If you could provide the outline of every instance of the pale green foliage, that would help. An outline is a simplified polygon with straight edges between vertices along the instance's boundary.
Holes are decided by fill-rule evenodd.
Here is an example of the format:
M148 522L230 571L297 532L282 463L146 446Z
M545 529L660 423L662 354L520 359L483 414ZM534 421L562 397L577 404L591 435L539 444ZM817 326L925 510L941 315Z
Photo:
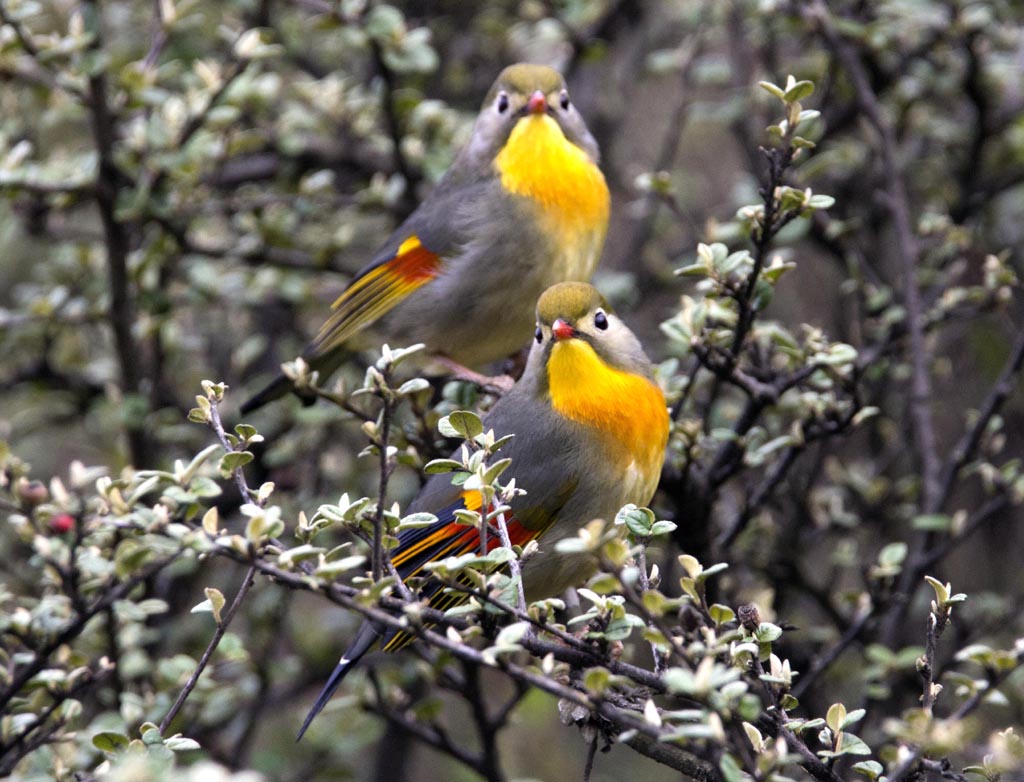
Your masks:
M1019 366L1021 203L1024 151L1019 93L1021 11L1009 3L462 3L435 12L422 4L167 1L90 4L0 0L0 558L0 765L20 779L287 780L367 776L382 719L412 720L435 750L455 736L462 756L435 771L406 742L379 757L416 759L407 778L579 778L587 750L611 742L670 751L675 770L722 780L907 779L946 772L996 782L1024 765L1020 730L1007 727L1020 709L1024 627L1014 601L1024 483L1016 377ZM403 510L425 474L442 474L483 498L487 512L460 511L463 524L496 523L517 493L500 440L481 421L493 399L467 383L428 380L420 348L355 344L353 358L330 380L296 357L345 283L449 166L495 73L512 59L552 62L566 70L573 99L598 139L616 210L598 283L645 342L674 415L666 471L649 508L629 506L562 539L557 551L591 557L598 567L574 607L558 596L523 606L518 563L553 552L543 542L445 559L428 572L472 597L440 617L413 599L386 568L399 532L435 523L434 515ZM351 678L297 749L293 731L359 620L384 608L430 652L392 657ZM284 401L239 424L234 406L280 366L312 408ZM659 777L656 763L623 750L596 757L592 778ZM898 164L914 257L900 257L899 194L885 152ZM938 476L927 473L921 421L930 415ZM558 741L560 753L498 753L501 746ZM165 730L159 728L188 682L196 686ZM921 299L913 310L904 261ZM239 593L249 566L256 586Z

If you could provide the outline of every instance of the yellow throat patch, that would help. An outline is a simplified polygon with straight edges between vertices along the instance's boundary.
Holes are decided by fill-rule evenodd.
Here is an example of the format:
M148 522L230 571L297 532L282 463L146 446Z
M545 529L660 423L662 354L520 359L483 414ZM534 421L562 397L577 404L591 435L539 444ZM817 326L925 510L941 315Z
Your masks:
M607 224L609 212L609 192L602 173L585 152L567 139L555 120L546 114L523 117L515 125L505 145L495 159L495 166L503 186L507 191L533 199L543 207L560 239L571 241L571 234L600 230L602 236Z
M554 410L565 417L598 430L610 443L617 466L625 468L635 464L646 482L657 482L668 437L668 417L665 400L660 388L647 378L611 367L604 363L589 344L579 338L555 343L552 349L547 366L550 395Z

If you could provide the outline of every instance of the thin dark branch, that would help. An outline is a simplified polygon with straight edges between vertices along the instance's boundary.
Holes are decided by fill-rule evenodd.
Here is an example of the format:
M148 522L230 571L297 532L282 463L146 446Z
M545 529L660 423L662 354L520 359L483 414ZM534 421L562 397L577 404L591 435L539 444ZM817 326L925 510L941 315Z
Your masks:
M497 736L500 725L496 725L488 713L480 681L480 668L464 663L463 667L466 686L462 693L469 702L473 715L473 721L481 742L480 771L489 782L503 782L504 777L502 773L497 740Z
M232 453L237 450L228 439L219 411L219 406L216 400L210 399L210 425L226 453ZM256 494L249 488L243 472L241 468L237 468L232 471L232 476L239 490L243 504L255 501Z
M808 691L821 675L825 673L850 645L858 639L873 615L871 608L867 607L859 611L840 639L822 654L813 660L808 671L803 673L792 689L793 696L799 699Z
M375 581L379 581L383 575L385 553L383 547L384 514L389 480L392 468L389 452L391 420L394 408L394 399L387 385L391 374L385 370L383 374L381 397L383 405L380 418L379 435L374 438L379 451L379 480L377 505L374 515L372 547L372 576Z
M228 547L216 547L216 554L247 563L286 586L307 591L315 591L338 605L361 614L372 621L414 634L436 649L444 650L457 659L492 668L481 652L463 643L455 641L422 625L406 624L402 617L392 614L389 610L366 605L356 596L357 590L346 590L340 584L318 585L303 574L286 571L259 558L251 559ZM500 658L497 667L519 682L586 708L610 721L619 731L634 730L647 735L657 742L664 730L645 721L642 716L630 710L625 710L606 701L597 702L585 693L526 667L521 666L505 658ZM681 748L666 764L696 779L720 781L721 777L716 767ZM526 637L519 642L533 654L553 654L556 659L571 658L576 654L559 644L544 644ZM440 624L457 624L441 612L423 608L420 613L424 622ZM380 601L386 606L399 609L405 602L392 599Z
M923 554L915 566L921 574L933 567L966 541L978 530L999 513L1010 507L1011 503L1008 494L1004 491L989 500L980 508L970 515L962 530L958 535L946 537L937 543L934 547Z
M70 83L68 79L59 78L56 72L47 68L45 58L41 57L43 53L36 44L30 32L16 19L8 13L5 0L0 0L0 22L11 28L23 50L27 54L43 76L14 71L14 75L24 78L31 83L41 83L48 88L63 90L76 98L81 104L86 105L90 102L91 97L83 92L76 86Z
M879 138L879 147L886 186L886 202L893 221L898 260L903 275L903 293L910 344L911 377L910 414L917 454L921 467L922 487L920 505L922 513L930 514L940 512L943 499L941 468L931 407L932 396L930 372L931 353L925 339L925 319L917 277L918 245L911 221L910 202L902 170L897 161L898 144L894 130L885 115L858 54L836 33L826 4L818 0L803 9L804 16L816 26L829 48L839 60L853 85L858 105ZM882 637L889 646L895 642L907 602L896 600L888 613L882 631ZM909 595L919 581L915 568L907 566L900 575L899 592ZM910 562L918 559L931 541L932 535L922 531L914 541Z
M780 695L772 684L762 681L763 689L772 706L770 713L774 724L773 729L786 740L788 746L794 749L801 758L800 765L819 782L843 782L806 744L803 740L785 726L789 719L785 709L781 705ZM759 679L765 675L765 670L760 660L755 656L753 663L753 672Z
M925 651L922 659L918 666L918 670L923 680L923 693L921 698L922 708L930 714L938 693L935 686L936 673L935 668L935 658L938 640L949 622L949 609L939 606L937 610L929 612L927 618Z
M1024 328L1020 328L1006 363L989 394L982 405L972 426L966 431L953 449L941 476L940 505L945 503L952 491L959 472L974 456L990 421L1000 410L1013 389L1016 376L1024 363Z
M584 769L583 778L583 782L590 782L595 759L599 742L599 735L595 730L588 744L587 754Z
M9 15L6 8L6 0L0 0L0 21L11 28L26 54L36 60L39 58L40 52L33 40L30 33L14 18Z
M415 190L420 178L409 164L402 148L403 133L394 98L398 85L394 72L386 64L381 46L377 41L371 39L371 49L376 70L381 76L384 83L383 109L388 133L392 143L395 169L403 178L406 184L402 199L405 211L411 212L415 205Z
M628 739L622 742L641 754L661 764L674 769L698 782L720 782L722 777L717 767L709 762L696 758L692 754L673 744L659 741L645 734L638 732Z
M1018 651L1016 655L1016 665L1003 668L997 672L992 670L986 670L987 687L977 687L974 693L957 708L946 720L951 724L957 724L975 710L990 693L998 688L1006 679L1017 671L1024 660L1024 651ZM888 777L889 782L906 782L912 778L924 754L922 748L914 748L895 770Z
M226 613L222 616L215 632L193 672L175 701L161 722L159 727L161 734L166 734L169 727L176 716L193 690L228 628L248 592L255 582L256 566L250 566L236 595Z
M477 755L471 753L458 741L452 739L441 725L427 723L410 715L405 710L389 708L385 695L376 676L371 671L370 678L376 693L376 702L370 705L371 709L379 714L406 733L414 737L436 750L448 755L482 776L487 776L483 760Z
M128 267L130 244L128 228L116 215L118 197L125 177L115 162L115 147L117 135L117 120L108 103L107 72L98 70L88 77L89 111L93 137L98 159L95 199L102 223L107 260L107 272L110 297L108 317L114 336L114 342L120 370L123 393L133 395L139 393L142 377L142 357L133 335L135 310ZM126 427L132 460L137 466L150 462L150 443L145 428L138 423L128 423ZM97 0L88 0L91 11L88 15L95 27L89 49L98 53L102 47L101 10Z
M178 559L182 552L177 551L172 554L149 564L141 569L130 578L105 591L86 611L67 623L61 631L53 634L45 644L33 650L33 657L32 661L14 672L7 686L0 690L0 710L4 709L9 702L25 685L31 679L46 667L52 654L63 645L69 643L79 636L91 619L125 597L140 584Z
M153 17L150 47L143 61L144 67L148 69L154 68L168 40L168 36L163 15L163 8L161 0L153 0Z
M794 445L786 449L780 457L772 465L758 485L745 501L742 508L734 520L725 530L715 543L718 548L723 550L729 547L744 530L757 509L761 508L767 500L781 484L788 472L804 449L805 445Z
M10 774L22 759L39 747L49 742L56 732L67 725L66 719L62 717L47 725L51 718L69 699L77 698L86 690L114 671L112 666L89 671L78 679L70 689L57 695L49 705L37 713L32 720L15 735L0 745L0 777Z

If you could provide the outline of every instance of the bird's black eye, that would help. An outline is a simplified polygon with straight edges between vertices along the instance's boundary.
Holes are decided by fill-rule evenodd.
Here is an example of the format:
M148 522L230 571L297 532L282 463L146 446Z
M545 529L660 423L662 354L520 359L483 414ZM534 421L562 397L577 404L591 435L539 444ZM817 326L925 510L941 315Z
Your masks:
M496 108L499 113L504 113L508 110L509 106L509 100L508 95L504 92L500 92L497 99Z
M540 326L538 326L535 331L534 338L539 345L543 339L543 334L542 330Z
M570 104L570 100L567 91L563 90L560 96L560 104L563 110L568 110Z
M594 323L597 328L601 330L607 330L609 323L606 315L602 310L598 310L594 318Z

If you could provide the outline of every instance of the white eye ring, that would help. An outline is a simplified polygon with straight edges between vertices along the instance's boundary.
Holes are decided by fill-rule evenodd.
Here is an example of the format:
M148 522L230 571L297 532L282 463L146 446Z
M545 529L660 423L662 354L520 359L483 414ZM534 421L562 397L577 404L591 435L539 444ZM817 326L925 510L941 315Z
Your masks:
M597 310L594 317L594 326L600 330L606 330L610 324L605 313L601 310Z

